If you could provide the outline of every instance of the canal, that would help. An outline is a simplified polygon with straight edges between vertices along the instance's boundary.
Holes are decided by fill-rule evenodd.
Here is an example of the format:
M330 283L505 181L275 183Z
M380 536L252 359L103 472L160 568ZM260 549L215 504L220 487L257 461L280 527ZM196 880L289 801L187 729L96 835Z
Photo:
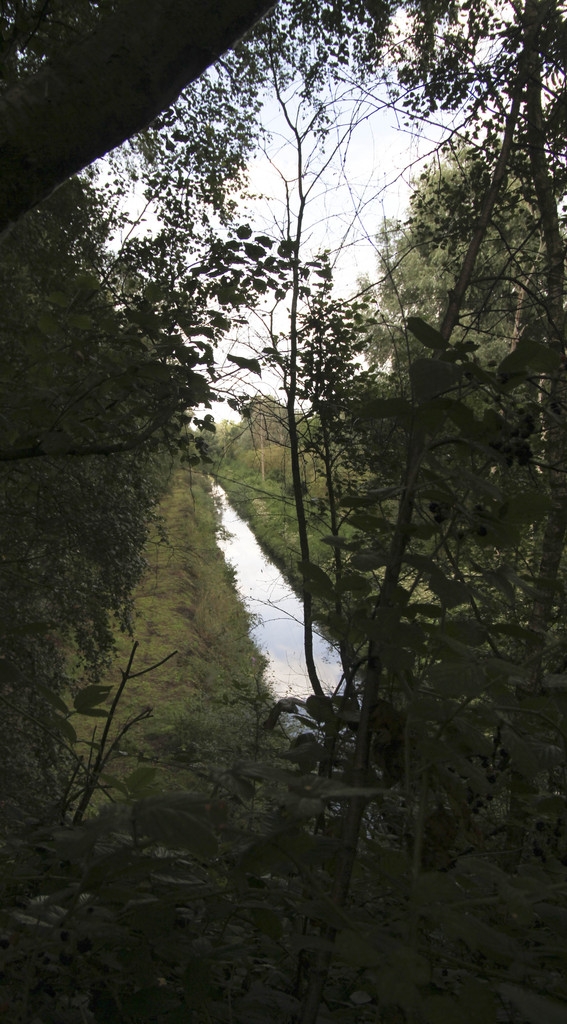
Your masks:
M304 699L312 693L308 677L303 650L303 628L301 603L279 570L264 553L246 522L234 511L221 487L215 484L213 491L221 519L217 540L226 560L234 569L237 588L255 623L250 633L258 647L268 658L268 679L278 697L293 696ZM317 632L314 637L314 656L319 677L324 690L330 693L338 687L341 675L337 651Z

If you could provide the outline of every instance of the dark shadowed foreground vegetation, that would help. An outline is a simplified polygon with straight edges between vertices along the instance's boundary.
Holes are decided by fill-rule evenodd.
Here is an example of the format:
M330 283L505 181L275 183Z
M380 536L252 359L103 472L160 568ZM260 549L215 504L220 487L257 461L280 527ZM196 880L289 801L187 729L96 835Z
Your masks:
M0 7L0 700L0 1019L12 1024L525 1024L564 1024L567 1003L567 670L565 547L567 532L567 391L565 335L567 21L558 0L402 0L280 0L268 11L261 0L7 0ZM292 576L303 605L305 653L313 696L266 707L243 618L213 540L213 509L198 470L232 476L231 489ZM382 215L391 125L416 142L402 177L412 194L400 221ZM335 639L344 679L337 694L324 693L311 652L315 615ZM359 240L376 258L363 281L347 283ZM211 407L225 398L242 422L215 431ZM160 538L159 502L170 527L169 547ZM427 138L428 158L409 166ZM101 167L87 165L119 143ZM271 136L260 117L268 98ZM180 469L167 495L171 465Z

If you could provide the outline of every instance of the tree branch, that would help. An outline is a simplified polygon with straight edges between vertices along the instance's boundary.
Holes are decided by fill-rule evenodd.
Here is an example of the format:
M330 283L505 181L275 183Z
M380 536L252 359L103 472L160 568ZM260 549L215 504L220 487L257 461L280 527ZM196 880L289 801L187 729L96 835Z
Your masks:
M221 54L231 47L272 7L273 0L123 0L112 15L102 18L97 30L55 62L47 62L38 73L8 90L0 98L0 233L75 173L144 128L176 99L183 88L202 74Z

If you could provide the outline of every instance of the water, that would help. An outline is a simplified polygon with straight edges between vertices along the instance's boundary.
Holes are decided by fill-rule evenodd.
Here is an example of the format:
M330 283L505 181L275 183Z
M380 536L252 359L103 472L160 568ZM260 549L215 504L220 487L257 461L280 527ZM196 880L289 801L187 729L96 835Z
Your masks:
M234 568L237 588L255 623L250 633L259 649L263 651L269 660L267 676L278 697L293 696L304 699L312 693L303 652L303 636L302 605L279 570L264 554L249 527L230 505L224 490L215 484L213 491L221 516L221 528L217 540L227 562ZM322 636L314 634L314 657L320 681L325 692L333 692L339 684L341 674L336 651Z

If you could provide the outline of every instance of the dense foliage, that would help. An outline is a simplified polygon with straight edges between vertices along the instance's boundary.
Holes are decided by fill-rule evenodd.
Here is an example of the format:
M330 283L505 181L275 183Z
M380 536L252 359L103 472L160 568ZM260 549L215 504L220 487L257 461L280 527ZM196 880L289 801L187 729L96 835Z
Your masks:
M4 810L18 819L2 840L2 1015L18 1024L139 1024L359 1021L363 1024L555 1024L565 1017L567 653L563 628L567 487L565 481L565 17L553 0L482 4L313 3L288 0L114 162L137 178L162 217L157 230L112 252L108 243L122 223L116 205L126 181L99 189L90 174L70 181L17 224L2 242L0 516L5 539L1 573ZM228 743L218 724L204 737L208 712L177 719L177 753L186 753L186 790L161 792L153 765L108 772L118 743L149 715L143 707L121 723L120 708L130 685L152 668L137 669L135 645L112 695L101 674L113 641L113 616L127 630L149 525L174 455L191 465L209 457L202 437L215 431L207 407L220 389L214 345L253 315L265 332L253 353L228 357L235 370L276 379L278 401L231 395L246 417L212 441L211 456L229 450L236 478L254 487L249 515L270 509L295 560L294 579L303 600L306 657L313 696L278 702L260 723L264 694L244 671L233 633L212 622L208 642L234 652L234 690L218 702L223 726L248 733ZM329 165L342 114L336 96L344 84L365 97L385 86L392 108L408 122L455 115L449 146L417 182L407 221L378 233L379 282L364 284L365 303L335 297L331 254L310 252L306 210ZM76 37L88 41L128 4L15 3L2 10L6 96L15 83L25 92L39 69L70 70L62 55ZM275 98L294 146L293 170L282 176L284 200L267 227L236 223L247 160L260 131L254 117L266 90ZM317 615L335 640L344 676L336 694L324 693L312 657L312 626ZM207 694L206 650L184 663ZM274 728L287 734L286 750L276 757L266 735ZM101 732L74 728L73 720L100 719ZM98 814L94 794L112 801Z

